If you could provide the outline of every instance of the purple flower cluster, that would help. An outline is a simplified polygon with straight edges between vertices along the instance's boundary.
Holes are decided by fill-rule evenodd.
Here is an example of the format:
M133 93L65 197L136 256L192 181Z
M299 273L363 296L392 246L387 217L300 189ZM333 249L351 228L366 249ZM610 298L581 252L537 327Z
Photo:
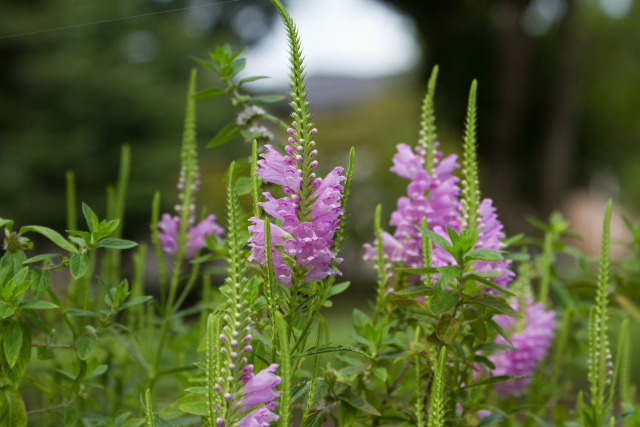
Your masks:
M492 199L483 199L479 205L478 228L480 231L474 248L484 248L496 250L502 250L506 245L503 240L505 236L502 223L500 222L496 213L496 209L492 204ZM474 261L474 267L476 271L483 272L490 272L500 273L497 277L493 278L494 283L505 288L516 274L508 268L513 260L505 259L499 261L484 261L478 260ZM499 292L492 289L491 292Z
M424 149L418 146L414 151L407 144L398 144L391 170L399 176L411 180L407 188L407 195L398 199L397 208L391 215L390 224L396 228L393 234L382 231L384 252L391 261L397 261L408 267L422 267L422 235L416 227L421 225L422 218L426 218L428 228L449 240L446 230L447 226L458 233L462 227L462 206L459 200L460 189L458 185L459 179L451 174L458 166L456 155L452 154L443 159L442 153L438 151L432 173L425 170ZM490 199L485 199L479 204L478 227L480 231L475 247L499 250L505 247L503 229ZM501 273L494 280L499 286L506 287L515 274L509 268L511 260L499 261L474 261L474 267L481 272L496 272ZM437 244L432 247L432 267L437 267L456 264L454 258ZM366 252L363 259L373 259L376 255L375 245L365 244Z
M196 251L205 247L205 236L215 233L219 239L225 230L215 222L216 216L211 214L197 224L192 226L193 220L190 221L191 224L188 230L188 238L186 258L191 258ZM179 216L172 216L166 213L164 213L157 225L160 230L159 237L164 253L175 254L177 250L177 238L179 230L180 220Z
M428 228L447 238L446 231L447 226L456 230L460 229L459 213L460 205L458 198L460 190L457 184L459 179L451 174L458 166L457 157L454 153L442 159L442 153L438 151L432 174L425 170L424 159L424 149L416 146L416 154L408 144L398 144L391 170L399 176L410 180L407 189L407 195L398 199L397 208L391 215L390 224L396 228L392 235L383 230L383 246L385 254L393 261L399 261L408 267L422 267L422 235L416 227L421 225L422 219L426 217ZM445 251L437 246L433 248L432 259L434 267L452 264L453 258ZM363 259L373 259L376 255L375 247L370 244L365 244L366 253Z
M511 331L509 336L515 348L511 349L503 349L488 357L496 367L492 372L493 376L507 375L532 376L538 364L545 355L550 346L554 335L555 319L555 312L551 310L545 311L542 303L534 303L531 298L525 298L525 319L518 319L505 315L494 316L494 320L507 331ZM495 383L497 393L504 397L511 395L518 396L524 392L531 380L526 378ZM496 336L495 343L508 344L502 336ZM520 308L517 300L512 306L516 311Z
M280 391L274 389L281 383L281 378L275 373L278 368L278 364L272 364L254 375L254 366L248 362L247 356L253 349L251 342L253 338L250 332L251 317L245 315L251 311L247 308L243 308L244 303L233 300L223 318L227 324L223 328L222 332L219 336L223 363L215 388L224 401L223 408L217 407L219 414L215 421L216 427L223 427L228 424L243 427L265 427L270 425L271 421L278 420L278 416L271 411L279 404L275 399L280 396ZM237 424L230 422L239 420ZM238 290L240 285L235 286Z
M256 374L250 372L243 376L241 380L245 383L241 390L243 394L240 411L243 412L255 408L239 421L238 427L268 427L272 421L276 421L280 418L271 411L279 404L275 399L280 396L280 391L274 390L281 382L281 378L275 374L279 364L271 364L270 366L262 370Z
M286 149L287 155L282 155L270 145L265 145L266 150L261 156L256 173L265 181L282 186L285 196L277 199L268 192L264 192L265 201L260 204L268 215L274 219L282 221L280 226L270 224L273 266L276 277L282 284L290 285L292 278L291 265L295 264L306 268L305 280L310 281L321 280L326 277L341 272L331 265L338 255L332 249L334 235L339 226L340 216L344 213L340 203L343 187L340 183L346 179L342 174L344 168L336 167L323 179L310 174L312 192L308 197L312 208L302 213L299 208L302 196L301 187L303 180L301 168L304 160L302 155L303 147L297 144L297 140L292 136ZM249 260L255 260L262 264L265 264L265 251L264 220L253 216L251 220L249 245L252 249ZM312 168L318 165L315 159L308 164ZM314 157L318 151L312 150L309 156ZM294 134L294 130L289 128L289 133ZM312 140L311 147L315 144Z

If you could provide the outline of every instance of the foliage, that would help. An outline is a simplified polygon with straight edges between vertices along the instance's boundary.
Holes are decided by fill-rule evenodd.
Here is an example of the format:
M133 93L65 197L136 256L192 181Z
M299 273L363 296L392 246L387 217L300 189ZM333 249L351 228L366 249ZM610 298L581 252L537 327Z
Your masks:
M226 45L211 52L211 61L195 60L217 75L223 86L196 91L197 72L192 72L187 93L176 216L160 213L160 194L154 195L150 228L156 256L158 296L144 296L146 245L122 238L120 223L128 186L130 153L124 146L118 184L108 191L106 219L101 219L85 202L81 205L86 228L76 226L74 175L68 174L68 230L63 234L45 226L27 225L14 230L14 220L0 219L5 235L0 267L0 419L4 425L167 426L174 425L235 426L302 425L384 426L507 425L637 425L639 417L631 377L630 321L625 314L640 312L624 290L637 281L640 226L627 221L632 237L630 258L620 265L610 257L611 202L606 206L599 271L596 280L587 260L564 241L569 227L560 214L552 214L549 224L532 219L545 233L542 243L519 236L506 239L491 200L481 198L477 156L477 82L471 84L464 132L461 179L450 175L457 161L437 150L434 103L437 69L433 70L424 101L416 151L401 143L392 170L411 181L389 224L397 228L393 235L383 228L380 205L375 209L374 243L366 248L378 277L375 301L368 313L353 309L351 345L331 343L330 330L345 327L324 316L335 297L349 290L350 282L339 282L340 252L355 166L355 150L351 149L347 168L335 167L324 179L316 175L318 148L307 97L301 41L295 24L279 0L272 0L285 26L289 40L291 68L291 125L286 125L254 103L270 101L245 94L240 88L261 76L236 81L235 76L244 66L242 53ZM232 162L226 175L226 231L215 224L215 215L195 209L200 177L196 141L196 99L225 96L244 111L258 112L249 119L228 125L208 144L212 149L239 136L252 140L251 163L242 158ZM561 252L577 258L590 292L583 292L554 268ZM262 118L285 129L289 136L284 144L254 126ZM121 251L135 248L132 280L122 279ZM57 251L28 256L38 235L57 247ZM609 324L623 318L615 351L610 350ZM223 285L213 290L211 277L223 273ZM254 202L250 213L243 210L242 197ZM571 371L588 372L586 385ZM615 311L609 306L610 296L621 304ZM435 215L449 205L448 216Z

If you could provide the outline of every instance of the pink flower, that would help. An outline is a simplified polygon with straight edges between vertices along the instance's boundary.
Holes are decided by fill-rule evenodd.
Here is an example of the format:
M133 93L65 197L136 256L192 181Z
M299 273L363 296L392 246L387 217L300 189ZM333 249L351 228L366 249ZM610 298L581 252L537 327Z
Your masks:
M244 417L239 421L238 427L269 427L272 421L276 421L280 418L270 410L273 409L277 406L277 402L271 402L271 403L261 407L251 412Z
M492 206L492 199L483 199L479 206L478 228L481 230L474 248L485 248L497 250L503 249L506 245L503 241L505 235L502 230L503 226L499 220L495 212L496 208ZM516 274L508 268L512 261L503 259L499 261L474 261L474 266L477 271L484 272L493 271L501 274L493 279L496 284L505 288ZM498 291L491 289L490 292L497 293Z
M390 224L396 228L392 235L383 231L383 244L384 252L390 260L402 262L406 267L422 267L422 233L415 227L421 225L422 218L426 218L428 228L437 232L446 238L446 225L456 230L460 230L458 194L460 190L457 184L459 179L450 173L458 166L455 155L451 155L441 161L442 153L438 151L432 175L424 169L424 162L420 155L420 148L416 148L417 154L406 144L397 144L398 151L393 159L394 165L391 170L400 176L411 180L407 187L407 196L400 197L397 202L397 208L391 215ZM434 244L432 255L432 266L436 267L451 264L452 257L445 251ZM364 259L372 259L375 255L375 247L367 243Z
M269 143L264 146L268 150L260 155L263 159L257 162L258 165L257 174L262 177L265 181L288 187L291 191L298 192L300 189L300 185L302 181L300 174L296 168L292 158L288 156L286 158L276 151Z
M295 165L297 160L290 156L282 156L271 145L265 145L267 152L261 155L256 173L266 181L281 185L287 196L277 199L268 192L263 193L266 201L259 203L268 215L276 219L282 220L282 228L272 224L271 230L272 255L274 270L281 284L291 285L291 268L285 261L282 255L286 254L298 264L306 268L305 280L310 281L321 280L330 275L341 273L333 266L334 260L341 261L336 252L331 250L334 243L333 239L343 213L341 202L343 187L341 183L347 178L342 175L343 168L335 167L324 179L314 177L312 184L315 188L308 197L312 198L310 211L306 212L304 218L300 216L299 205L301 194L298 194L302 179ZM264 264L264 221L254 217L250 220L255 224L248 228L252 234L249 240L252 253L249 259ZM286 147L288 153L297 157L301 156L292 145ZM292 144L296 142L295 138L291 137Z
M545 311L542 303L534 303L531 298L525 298L525 319L518 319L505 315L494 316L494 320L503 328L513 332L508 335L515 348L500 350L487 358L497 367L491 373L495 376L506 375L529 376L533 375L537 366L547 353L554 335L555 319L555 312L551 310ZM504 397L511 395L519 396L525 390L532 379L519 379L495 383L497 393ZM509 344L502 336L497 336L494 341L501 344ZM516 311L520 308L517 300L511 305Z
M216 216L211 214L194 226L190 226L188 230L188 238L187 249L185 257L190 259L196 251L206 247L205 236L215 233L219 239L225 230L215 222ZM177 252L177 236L179 231L180 219L178 216L172 216L166 213L164 213L157 225L160 230L159 237L162 248L165 253L174 254Z
M275 374L279 364L271 364L270 366L262 370L256 374L250 373L246 374L242 379L245 383L242 389L243 394L241 411L245 411L260 404L272 402L276 398L280 396L280 391L273 389L281 383L281 378Z

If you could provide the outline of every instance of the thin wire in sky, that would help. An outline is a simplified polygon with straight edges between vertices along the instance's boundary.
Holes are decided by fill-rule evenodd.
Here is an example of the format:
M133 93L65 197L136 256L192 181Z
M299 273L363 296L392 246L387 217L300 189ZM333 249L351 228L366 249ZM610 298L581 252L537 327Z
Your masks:
M230 3L236 2L241 0L226 0L224 1L220 1L199 5L162 11L154 12L119 18L72 25L41 30L10 35L0 36L0 39L12 38L36 34L56 31L69 29L93 25L113 22L144 17L148 16L161 14L192 9L214 5Z

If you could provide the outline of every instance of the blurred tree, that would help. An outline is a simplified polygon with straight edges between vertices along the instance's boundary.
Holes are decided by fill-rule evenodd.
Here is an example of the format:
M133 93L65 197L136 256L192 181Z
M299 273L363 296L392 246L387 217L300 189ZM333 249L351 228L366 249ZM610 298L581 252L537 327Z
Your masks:
M184 106L189 69L197 65L188 55L203 57L215 46L217 40L240 46L251 43L263 34L274 17L270 3L264 1L112 0L108 2L84 2L72 0L5 0L0 15L0 203L0 216L16 218L20 223L64 224L64 170L75 170L80 199L101 211L104 204L104 187L115 180L120 147L124 143L132 143L133 162L129 209L134 218L131 223L143 224L147 221L153 190L163 189L165 206L171 206L178 173ZM212 105L217 114L201 114L198 128L202 145L232 118L224 99ZM200 72L199 87L211 84L212 73ZM202 158L206 161L226 163L221 159Z
M439 92L448 98L436 100L442 121L461 122L468 85L474 77L479 80L480 148L487 196L495 198L508 229L520 229L523 213L532 213L544 217L559 204L572 188L587 185L594 174L609 171L623 183L628 195L625 201L638 208L639 189L637 172L630 166L639 160L628 148L640 142L640 126L633 116L640 108L640 92L631 73L640 66L640 58L636 54L640 40L640 8L635 0L499 0L466 0L436 1L384 0L414 18L419 30L425 59L420 72L425 82L432 65L440 64Z

